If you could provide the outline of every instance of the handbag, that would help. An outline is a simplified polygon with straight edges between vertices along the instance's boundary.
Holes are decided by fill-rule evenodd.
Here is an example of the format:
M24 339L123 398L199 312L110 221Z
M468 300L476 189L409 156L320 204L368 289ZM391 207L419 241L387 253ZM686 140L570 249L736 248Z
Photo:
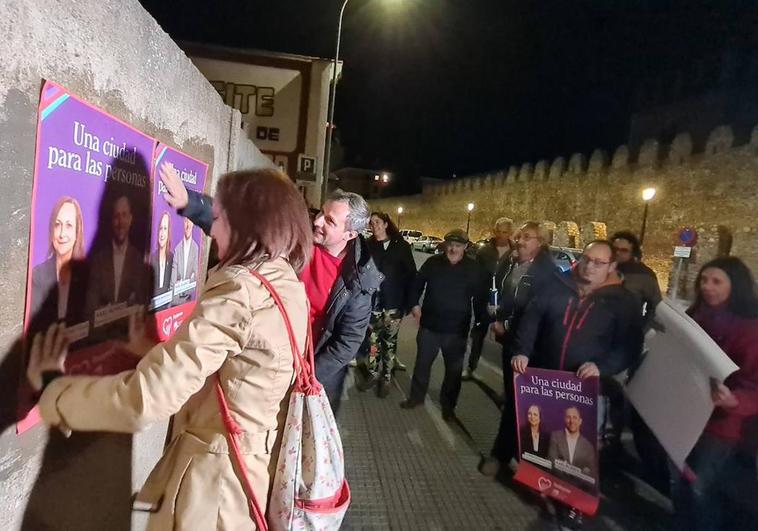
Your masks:
M283 302L270 282L255 269L248 270L269 291L284 320L292 350L295 380L289 403L289 409L283 431L275 476L266 518L257 502L238 443L238 437L243 432L232 416L217 375L216 392L223 421L229 440L232 456L248 499L251 518L259 530L313 530L326 531L339 529L350 504L350 490L344 474L344 454L336 422L325 392L315 376L315 366L310 324L307 331L306 356L298 350L294 332Z

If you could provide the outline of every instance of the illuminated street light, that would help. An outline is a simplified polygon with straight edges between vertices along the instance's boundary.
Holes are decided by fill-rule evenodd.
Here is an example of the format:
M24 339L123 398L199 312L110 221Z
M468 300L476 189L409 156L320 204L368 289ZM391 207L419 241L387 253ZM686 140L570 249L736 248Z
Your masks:
M385 174L382 174L382 182L384 183L388 183L389 181L389 176L387 173L383 173Z
M657 190L653 187L647 187L642 192L642 198L644 202L644 207L642 224L639 241L641 246L643 243L646 230L646 226L648 214L649 202L655 197Z
M470 228L471 214L475 207L475 203L471 202L467 205L468 214L467 221L466 232L468 235Z
M398 206L397 211L398 216L398 220L397 225L398 229L400 228L400 224L401 218L403 212L403 208L402 206Z
M326 137L326 147L323 168L321 198L321 203L323 203L328 193L328 182L330 171L331 148L334 126L334 117L336 98L337 73L339 58L342 28L344 12L349 0L344 0L340 9L337 29L335 54L332 67L332 79L330 89L330 99L327 134ZM401 0L393 0L392 3L399 4Z

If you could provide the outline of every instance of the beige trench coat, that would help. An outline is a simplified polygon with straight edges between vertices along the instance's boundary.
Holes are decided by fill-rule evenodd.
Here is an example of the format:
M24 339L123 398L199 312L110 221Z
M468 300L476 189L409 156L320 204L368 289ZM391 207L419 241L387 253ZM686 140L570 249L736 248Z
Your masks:
M234 470L214 389L215 375L218 371L232 414L243 430L241 446L258 501L264 511L268 500L293 381L293 359L283 319L265 288L243 266L231 266L212 271L194 311L170 340L155 347L141 360L135 370L108 377L58 377L46 388L40 400L41 416L48 424L67 426L73 430L135 432L152 422L175 415L171 441L136 499L153 506L149 530L237 530L254 528L241 482ZM281 258L261 265L258 269L275 287L287 308L301 351L304 347L308 322L307 302L304 288L287 262Z

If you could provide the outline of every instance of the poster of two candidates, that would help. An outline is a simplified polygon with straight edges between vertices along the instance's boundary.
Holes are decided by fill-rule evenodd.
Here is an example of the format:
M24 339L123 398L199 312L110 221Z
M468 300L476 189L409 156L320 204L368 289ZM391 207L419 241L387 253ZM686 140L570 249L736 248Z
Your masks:
M580 379L570 372L529 368L525 373L514 375L515 399L519 453L519 464L514 479L587 515L593 515L597 512L599 487L597 435L597 406L599 381L597 377Z
M64 322L70 343L66 366L67 374L111 374L134 367L138 360L118 348L117 341L128 333L128 317L141 306L154 315L156 338L167 339L190 313L197 297L204 234L167 205L158 173L163 164L172 164L188 188L203 192L209 165L162 143L81 99L54 82L44 82L39 103L28 262L24 331L27 346L35 335L57 322ZM36 422L31 395L22 387L20 431Z

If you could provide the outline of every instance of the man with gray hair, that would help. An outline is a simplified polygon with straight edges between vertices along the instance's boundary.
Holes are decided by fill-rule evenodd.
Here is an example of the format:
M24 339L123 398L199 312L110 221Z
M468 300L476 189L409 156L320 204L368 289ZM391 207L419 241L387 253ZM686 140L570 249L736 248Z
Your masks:
M327 199L313 221L314 252L310 262L305 267L300 276L310 303L310 323L313 337L316 377L324 387L335 415L338 409L348 365L355 356L365 337L369 321L373 294L378 290L383 277L374 264L366 242L359 233L367 227L370 212L366 201L358 194L336 190ZM173 168L163 165L159 175L166 188L164 196L167 202L209 235L212 222L212 198L186 189Z
M313 222L314 252L311 261L304 269L301 275L311 307L311 322L315 352L316 376L324 387L333 409L337 411L349 362L354 358L364 340L369 321L373 295L378 290L383 277L374 264L366 242L360 233L367 226L370 213L367 202L358 194L336 190L327 199Z
M487 281L489 286L499 288L506 269L505 264L509 263L513 255L514 245L512 241L513 227L513 220L506 217L501 217L495 221L493 229L493 237L477 250L476 258L488 275ZM483 349L484 341L491 323L495 319L489 318L485 314L482 320L474 325L471 330L471 347L468 362L468 367L464 369L462 379L467 381L471 379L477 367Z

